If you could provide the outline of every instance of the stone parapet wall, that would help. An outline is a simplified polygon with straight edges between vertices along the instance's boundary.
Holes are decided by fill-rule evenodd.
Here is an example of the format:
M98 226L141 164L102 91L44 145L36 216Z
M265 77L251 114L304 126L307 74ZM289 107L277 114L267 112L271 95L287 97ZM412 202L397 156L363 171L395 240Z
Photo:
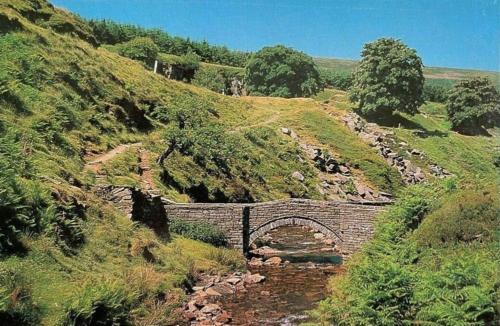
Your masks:
M361 245L372 237L374 230L374 221L376 216L386 208L387 202L348 202L320 201L304 199L293 199L250 204L212 203L173 203L163 198L144 193L137 189L129 187L121 187L103 186L98 188L96 192L103 198L112 202L132 219L141 221L157 230L163 228L168 230L168 220L178 219L190 222L201 222L213 224L225 232L229 245L247 251L251 243L267 232L280 226L289 225L301 225L308 226L330 238L335 242L337 248L345 255L349 255L359 249Z

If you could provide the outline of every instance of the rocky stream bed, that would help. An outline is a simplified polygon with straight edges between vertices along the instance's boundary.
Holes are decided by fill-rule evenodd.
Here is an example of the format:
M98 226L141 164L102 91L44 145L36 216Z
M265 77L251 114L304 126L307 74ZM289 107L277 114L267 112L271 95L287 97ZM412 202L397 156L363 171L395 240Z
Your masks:
M325 297L327 293L326 287L329 277L342 271L342 259L335 250L335 245L321 234L300 226L287 226L272 231L258 242L260 247L253 250L253 256L248 262L246 271L225 275L202 275L193 290L183 312L187 325L297 325L308 320L307 310L314 308L315 304Z

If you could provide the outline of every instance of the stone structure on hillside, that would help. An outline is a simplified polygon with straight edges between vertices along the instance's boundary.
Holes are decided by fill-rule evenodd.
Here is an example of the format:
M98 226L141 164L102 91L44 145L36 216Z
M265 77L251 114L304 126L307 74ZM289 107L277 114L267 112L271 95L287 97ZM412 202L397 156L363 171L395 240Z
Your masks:
M349 202L319 201L303 199L293 199L260 203L245 204L221 203L174 203L157 196L143 193L137 189L128 187L101 186L97 191L100 196L112 202L132 219L142 221L157 228L161 225L166 228L167 221L177 219L192 222L207 222L215 225L225 232L230 245L235 248L241 248L244 252L248 251L251 244L258 238L274 228L286 225L300 225L307 226L323 234L334 242L336 247L346 257L354 252L365 242L372 237L375 216L386 208L387 202L365 202L361 203Z
M422 169L413 163L411 159L416 158L423 162L426 157L424 152L420 150L408 148L408 144L403 142L397 143L394 138L392 132L382 130L376 124L367 122L355 113L351 113L342 118L348 128L371 146L377 148L380 155L386 160L388 164L395 167L402 176L405 184L414 184L422 182L426 180L426 175ZM434 164L429 164L429 174L439 178L443 178L453 175L445 169ZM415 133L420 137L425 136L425 132L420 130Z

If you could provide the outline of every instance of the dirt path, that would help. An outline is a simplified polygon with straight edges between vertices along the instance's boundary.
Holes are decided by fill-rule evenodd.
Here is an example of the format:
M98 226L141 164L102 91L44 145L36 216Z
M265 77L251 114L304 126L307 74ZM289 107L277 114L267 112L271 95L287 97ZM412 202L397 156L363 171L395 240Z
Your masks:
M275 122L279 119L280 115L279 113L275 113L277 114L273 114L271 117L264 121L256 123L256 124L241 126L239 126L229 132L233 133L244 130L252 128L270 124Z
M103 164L104 163L114 158L115 156L124 152L128 149L132 147L137 147L141 145L141 143L133 143L129 144L122 144L118 146L107 152L100 154L96 156L88 156L84 158L87 162L84 167L84 170L90 170L97 173L99 172Z
M141 182L141 188L146 191L155 191L156 189L153 178L153 174L150 163L151 161L151 155L147 150L143 149L139 149L140 165L141 174L140 172Z

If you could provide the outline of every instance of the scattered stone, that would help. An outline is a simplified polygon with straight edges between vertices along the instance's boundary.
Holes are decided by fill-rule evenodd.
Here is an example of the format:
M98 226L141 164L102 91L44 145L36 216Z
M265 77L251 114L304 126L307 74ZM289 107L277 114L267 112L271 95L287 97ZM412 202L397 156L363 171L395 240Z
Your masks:
M270 296L270 292L268 291L263 290L263 291L260 292L261 295L266 296Z
M214 288L211 287L207 289L206 288L205 293L210 296L214 296L219 297L223 295L214 289Z
M324 239L323 242L327 245L333 245L334 243L334 241L332 239L328 238Z
M263 261L262 258L260 258L252 257L252 258L248 263L248 265L254 267L258 267L263 265Z
M227 278L226 282L231 284L234 285L240 282L241 280L242 279L237 277L233 277L228 279Z
M202 308L201 311L202 313L209 314L213 314L221 310L220 306L216 304L208 304Z
M300 172L296 171L294 172L293 172L292 176L293 178L298 180L298 181L302 182L306 179L305 178Z
M265 276L261 275L258 273L254 274L247 274L245 278L245 282L251 284L259 283L264 281L266 278Z
M282 259L279 257L272 257L268 259L263 263L266 265L277 266L281 264L282 263Z
M283 127L284 128L281 128L282 133L288 135L290 135L291 131L287 128Z

